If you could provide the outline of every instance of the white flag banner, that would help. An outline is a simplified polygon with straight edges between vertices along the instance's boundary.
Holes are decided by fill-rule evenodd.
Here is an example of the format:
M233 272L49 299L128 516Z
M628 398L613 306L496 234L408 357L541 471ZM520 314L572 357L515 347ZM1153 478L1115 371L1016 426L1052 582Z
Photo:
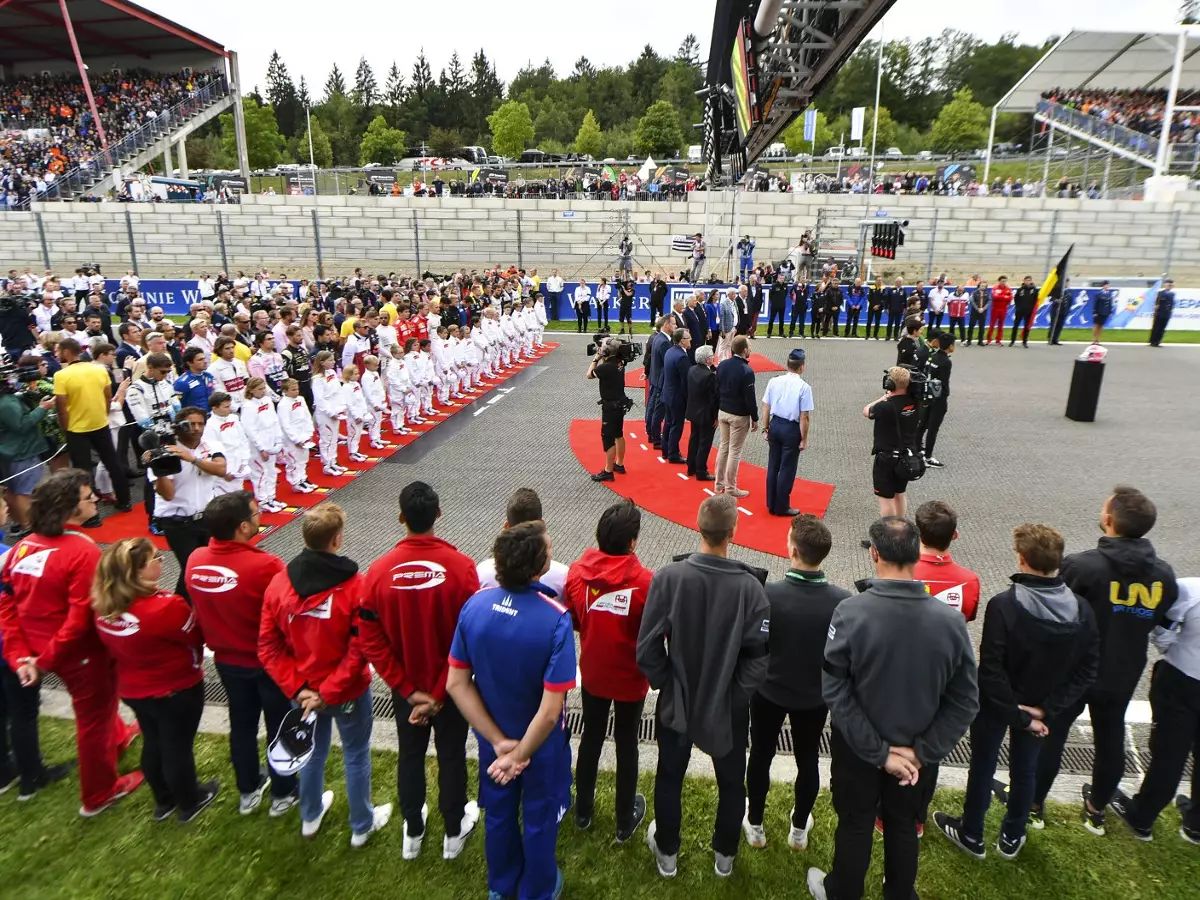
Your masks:
M865 113L865 107L857 107L852 109L851 118L851 140L859 142L863 140L864 133Z

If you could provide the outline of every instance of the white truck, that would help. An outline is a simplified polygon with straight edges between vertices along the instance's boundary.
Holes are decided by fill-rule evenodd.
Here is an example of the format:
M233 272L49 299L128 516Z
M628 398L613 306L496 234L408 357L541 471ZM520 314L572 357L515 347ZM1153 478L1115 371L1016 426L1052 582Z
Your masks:
M698 163L702 162L702 145L692 145L688 147L687 158L688 163Z

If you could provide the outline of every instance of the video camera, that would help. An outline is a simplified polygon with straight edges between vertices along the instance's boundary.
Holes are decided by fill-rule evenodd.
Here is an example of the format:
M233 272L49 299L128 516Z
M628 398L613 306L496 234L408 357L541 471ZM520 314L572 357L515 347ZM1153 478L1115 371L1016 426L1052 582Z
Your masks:
M641 355L642 351L640 345L618 337L614 338L608 330L601 330L596 333L593 342L586 347L586 355L590 357L599 353L602 358L617 362L623 365L628 364Z
M189 427L186 422L174 424L167 422L156 422L151 428L143 431L139 438L139 444L142 450L150 452L146 465L159 477L181 474L182 470L182 460L165 448L177 442L177 429Z
M941 397L942 389L942 384L940 380L931 378L924 372L915 366L900 366L910 373L910 381L907 393L908 397L923 406L928 406L935 400ZM885 370L882 382L883 389L889 392L895 388L887 370Z

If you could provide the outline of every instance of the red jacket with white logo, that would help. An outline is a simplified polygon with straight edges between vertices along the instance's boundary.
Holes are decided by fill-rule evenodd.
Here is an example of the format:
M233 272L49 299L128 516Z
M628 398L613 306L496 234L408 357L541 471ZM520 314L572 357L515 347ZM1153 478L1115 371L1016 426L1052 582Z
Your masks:
M197 548L189 557L186 569L186 585L207 644L212 650L216 662L250 668L262 668L257 651L263 598L269 584L285 567L281 558L251 545L212 538L206 547Z
M480 589L475 563L449 543L432 535L412 535L399 542L394 549L376 561L367 573L360 619L360 640L368 660L393 690L406 697L417 691L429 693L440 703L445 701L449 654L460 611L468 599Z
M136 598L127 611L112 618L95 617L96 633L115 661L118 695L126 700L162 697L193 687L203 679L202 659L203 635L186 600L174 593L159 591L152 595Z
M648 682L636 664L636 645L647 596L653 573L642 565L635 554L612 556L590 547L569 569L561 600L569 609L580 636L581 649L579 664L583 688L595 696L625 702L642 700L648 692Z
M991 296L993 309L1006 307L1012 302L1013 296L1013 292L1012 288L1006 285L996 285L991 290Z
M33 534L18 542L6 556L0 569L0 629L3 633L3 653L8 665L15 671L23 658L36 657L38 666L51 671L77 664L96 653L104 653L95 632L91 607L91 584L101 550L91 538L77 531L68 530L56 538Z
M980 578L975 572L955 564L949 554L941 555L923 551L914 571L914 577L925 583L926 590L947 605L960 611L968 622L975 621L980 594Z
M258 656L267 672L287 696L294 698L304 688L315 690L328 705L337 705L358 698L369 688L371 675L357 639L358 614L364 579L351 560L331 554L306 549L270 582L264 598L258 643Z

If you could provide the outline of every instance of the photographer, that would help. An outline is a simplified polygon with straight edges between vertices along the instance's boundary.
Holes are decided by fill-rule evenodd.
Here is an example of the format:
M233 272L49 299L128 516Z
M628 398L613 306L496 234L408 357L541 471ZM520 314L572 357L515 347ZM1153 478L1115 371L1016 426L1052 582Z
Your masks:
M226 461L223 448L215 442L203 440L206 413L197 407L185 407L178 412L175 427L176 443L164 446L156 458L153 451L146 451L147 477L157 495L155 524L160 528L179 564L179 574L174 592L188 598L185 576L188 558L195 549L207 545L209 534L201 519L204 511L217 492L217 485L226 473ZM172 473L170 456L178 457L179 470Z
M37 342L37 324L31 309L32 303L16 289L20 279L9 284L8 293L0 298L0 343L14 359L19 358L23 352L35 346Z
M149 353L146 358L145 370L142 376L130 384L125 400L135 421L142 432L153 432L158 435L160 442L173 439L172 423L179 404L169 379L173 371L171 358L166 353ZM156 491L149 489L148 482L144 494L144 503L148 519L153 523ZM151 529L157 534L157 526L152 524Z
M609 338L600 343L596 355L588 369L586 378L599 381L600 399L599 404L602 410L601 427L601 437L606 456L605 469L591 476L593 481L606 482L615 480L615 473L625 474L624 461L625 452L624 425L624 415L632 405L624 393L625 365L620 359L622 341Z
M920 403L909 395L912 376L908 369L897 366L888 370L884 383L886 393L875 402L864 407L863 415L874 422L874 436L872 452L874 459L873 477L874 493L879 499L880 515L904 517L906 511L906 490L908 482L913 479L914 470L901 465L915 458L919 465L920 457L916 450Z

